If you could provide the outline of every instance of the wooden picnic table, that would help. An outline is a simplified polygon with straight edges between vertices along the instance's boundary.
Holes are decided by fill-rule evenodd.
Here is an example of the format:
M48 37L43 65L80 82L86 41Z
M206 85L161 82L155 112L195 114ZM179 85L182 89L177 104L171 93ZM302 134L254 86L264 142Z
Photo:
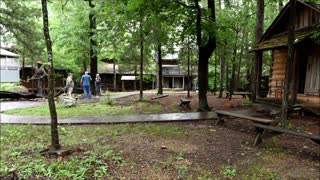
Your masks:
M190 104L191 100L186 98L180 98L180 102L179 106L183 107L184 106L189 107L187 108L191 109Z
M250 92L233 92L232 91L231 96L234 95L242 95L243 99L246 99L248 96L248 99L251 94L252 96L252 93ZM230 94L230 92L226 92L226 97L224 98L229 98Z

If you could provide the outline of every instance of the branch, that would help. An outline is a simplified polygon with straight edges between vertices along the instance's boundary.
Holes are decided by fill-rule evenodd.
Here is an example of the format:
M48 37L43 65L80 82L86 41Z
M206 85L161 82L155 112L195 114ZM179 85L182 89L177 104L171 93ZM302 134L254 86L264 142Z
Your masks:
M178 0L174 0L172 1L180 5L181 5L186 8L192 8L193 9L197 7L195 6L188 5Z

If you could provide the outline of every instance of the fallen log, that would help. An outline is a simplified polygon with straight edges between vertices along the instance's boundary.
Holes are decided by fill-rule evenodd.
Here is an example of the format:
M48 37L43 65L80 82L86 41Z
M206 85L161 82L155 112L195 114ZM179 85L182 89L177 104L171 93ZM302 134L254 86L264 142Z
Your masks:
M0 91L0 99L22 99L20 98L29 99L41 98L43 97L36 94L27 92L16 92L4 91Z

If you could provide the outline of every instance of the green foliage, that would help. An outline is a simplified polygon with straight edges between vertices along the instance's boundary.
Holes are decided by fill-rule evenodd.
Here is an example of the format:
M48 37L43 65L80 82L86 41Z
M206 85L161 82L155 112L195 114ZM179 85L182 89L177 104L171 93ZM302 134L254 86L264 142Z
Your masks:
M179 166L177 167L178 173L178 179L184 179L188 170L189 170L189 167L185 165L181 165L183 166Z
M226 177L231 177L229 178L235 177L237 172L235 168L228 166L224 168L223 168L222 172L225 178Z
M20 85L20 83L0 83L0 90L3 91L11 91L11 89L15 87Z
M184 153L180 152L178 155L177 160L184 160Z
M263 165L259 164L252 164L249 169L245 172L242 173L246 175L243 175L242 178L246 180L257 179L264 179L277 180L281 179L278 174L274 172L267 168L263 167Z
M242 101L242 104L246 106L252 106L253 104L253 102L251 100L247 99L246 99Z
M109 94L108 93L105 99L104 98L104 103L107 105L113 105L115 100L111 98Z
M103 179L108 177L110 172L110 166L117 168L126 164L126 160L120 151L119 153L114 146L106 145L110 143L110 138L116 140L119 135L140 134L144 136L161 137L179 137L183 136L183 130L175 126L164 124L123 124L119 125L80 126L67 126L59 127L60 136L65 148L71 147L77 147L81 148L81 152L75 152L71 155L63 158L54 159L41 156L39 152L46 148L50 134L50 126L16 125L5 125L1 126L0 143L1 152L0 171L0 176L2 177L14 171L20 179L41 178L64 179ZM181 167L181 175L186 168Z
M147 102L141 102L136 105L132 105L134 104L124 106L114 105L114 101L110 99L111 100L106 100L100 103L88 104L79 104L75 107L70 108L66 108L61 104L56 105L58 116L63 117L86 116L91 116L114 115L118 115L133 114L145 112L148 113L156 113L161 110L161 106L157 104L151 104L151 105ZM48 106L40 106L36 107L21 109L9 110L4 113L8 114L22 115L43 116L49 116L49 110Z

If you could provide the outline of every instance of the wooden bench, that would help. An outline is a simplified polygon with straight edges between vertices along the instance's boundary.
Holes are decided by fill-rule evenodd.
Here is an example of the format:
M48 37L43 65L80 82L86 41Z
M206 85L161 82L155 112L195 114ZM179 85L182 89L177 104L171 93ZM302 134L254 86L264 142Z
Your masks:
M289 105L288 108L288 116L289 116L294 113L298 113L300 116L304 116L304 112L303 108L301 104L297 104L293 105Z
M226 116L236 117L242 119L250 120L254 122L261 123L259 124L264 124L268 125L276 121L274 121L274 120L262 118L249 116L244 115L231 112L226 111L216 110L215 112L217 113L218 117L219 117L217 122L216 123L217 126L220 122L224 122L223 118L221 117Z
M154 97L151 98L152 100L165 97L169 96L169 94L166 94L162 95L158 95Z
M191 100L186 98L180 98L180 102L179 106L183 107L184 106L189 107L187 108L191 109L190 104Z
M232 94L231 92L231 96L234 95L242 95L242 98L245 99L248 97L248 99L251 94L252 96L252 93L248 92L233 92ZM230 97L230 92L226 92L226 97L224 98L229 98Z
M270 126L259 124L254 124L257 130L257 134L253 144L255 146L261 142L262 142L262 136L265 130L268 130L282 134L283 133L289 134L297 136L305 137L310 139L318 144L320 144L320 136L318 135L308 134L310 133L296 131L282 128L278 127Z

